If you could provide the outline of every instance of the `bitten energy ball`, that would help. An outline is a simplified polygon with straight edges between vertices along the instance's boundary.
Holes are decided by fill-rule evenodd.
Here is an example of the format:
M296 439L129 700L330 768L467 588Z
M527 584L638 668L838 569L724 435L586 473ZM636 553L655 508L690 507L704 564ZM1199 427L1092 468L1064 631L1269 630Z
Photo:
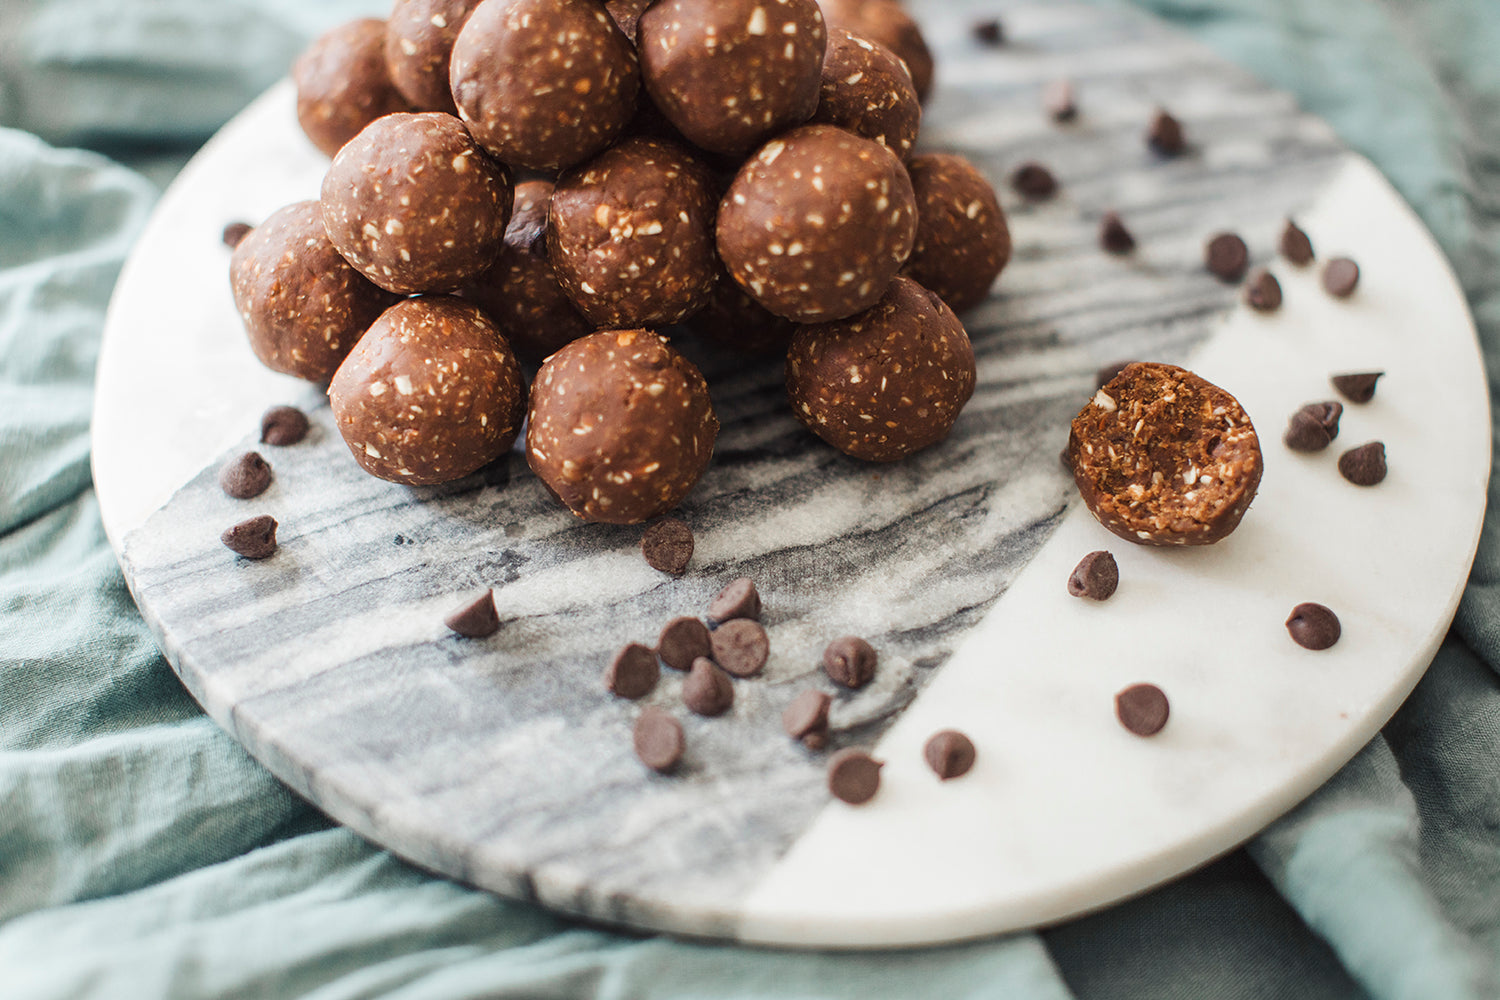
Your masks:
M792 342L786 362L787 393L796 417L816 435L851 456L872 461L894 461L944 439L975 388L976 372L974 354L966 332L951 310L935 295L909 279L898 276L877 306L851 319L802 327Z
M339 152L323 181L321 203L328 237L346 260L377 285L400 294L453 290L466 279L491 266L501 248L514 195L507 169L486 157L457 119L440 113L392 114L370 125Z
M919 98L924 101L930 92L934 73L934 61L918 25L896 0L818 0L829 25L845 28L856 34L885 46L904 62L909 71Z
M515 357L493 323L475 305L449 296L409 298L388 309L363 337L335 375L328 391L335 423L358 463L369 473L383 479L413 485L441 483L463 477L501 456L515 440L525 408L525 387Z
M714 227L717 195L710 171L676 144L653 138L632 136L560 178L550 201L547 231L548 252L559 282L584 315L597 327L614 329L677 323L703 307L713 289L718 265L715 258Z
M1262 474L1263 462L1256 431L1234 396L1189 371L1166 364L1136 362L1100 389L1073 421L1068 451L1074 478L1086 505L1102 525L1121 538L1145 545L1202 545L1220 541L1236 528L1253 499Z
M449 82L450 60L453 46L461 29L480 0L397 0L385 25L384 54L391 81L414 109L457 114Z
M597 332L566 345L543 364L533 385L526 443L529 466L563 505L584 520L617 523L639 523L677 506L708 465L719 426L701 372L661 337L645 330Z
M655 105L683 136L704 150L740 157L771 136L808 120L817 106L826 39L822 15L815 0L660 0L640 15L636 31L644 84Z
M910 155L920 127L921 106L905 65L886 47L856 35L843 28L831 28L829 32L827 52L823 63L819 103L811 121L837 126L887 146L904 161Z
M279 209L242 239L231 256L230 273L234 299L244 323L253 352L268 368L315 382L327 382L365 331L397 298L368 281L344 260L327 238L318 201L304 201Z
M295 62L292 75L297 91L297 116L302 129L315 146L330 157L370 123L387 114L412 110L410 104L390 80L384 56L386 22L374 18L355 20L335 28L314 41Z
M802 126L766 144L739 171L719 207L716 243L725 266L741 288L772 313L801 323L842 319L874 306L911 253L916 231L916 205L912 185L904 167L888 148L830 125Z
M940 296L954 312L962 312L983 302L995 280L1010 259L1012 244L1007 222L991 185L968 160L953 154L930 154L915 157L907 164L917 203L917 227L915 245L903 272Z
M594 155L616 139L635 114L640 83L636 52L601 4L587 0L484 0L471 14L453 47L449 81L460 116L478 141L498 159L513 166L546 171L565 169Z

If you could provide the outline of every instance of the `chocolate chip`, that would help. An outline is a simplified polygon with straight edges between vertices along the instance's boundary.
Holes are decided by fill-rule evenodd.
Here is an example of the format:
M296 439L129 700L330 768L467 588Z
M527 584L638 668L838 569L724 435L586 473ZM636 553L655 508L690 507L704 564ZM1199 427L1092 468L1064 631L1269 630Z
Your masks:
M1074 569L1067 582L1068 592L1074 596L1100 601L1108 599L1116 590L1119 578L1118 567L1115 559L1109 551L1100 550L1087 554Z
M1282 291L1279 282L1269 270L1260 267L1252 273L1245 287L1244 296L1246 303L1258 312L1273 312L1280 308L1282 301Z
M1307 602L1295 606L1285 624L1292 639L1299 645L1311 650L1324 650L1335 644L1341 636L1341 625L1335 613L1321 604Z
M493 635L499 628L500 623L492 592L486 590L483 595L447 616L444 620L445 625L451 630L461 636L478 639Z
M1006 39L1002 23L996 18L974 23L971 28L972 35L978 41L989 46L999 46L1004 44Z
M677 670L688 670L697 658L710 656L712 651L709 631L702 621L693 617L679 617L671 620L663 628L658 638L657 653L666 665Z
M1373 441L1345 452L1338 460L1338 467L1342 476L1351 483L1362 486L1373 486L1383 481L1387 474L1387 464L1383 442Z
M1096 389L1102 388L1123 372L1130 364L1135 363L1133 359L1113 362L1098 369L1095 377ZM1071 460L1065 460L1064 464L1071 467Z
M1353 260L1339 256L1328 261L1324 268L1321 279L1323 288L1332 296L1342 299L1351 296L1358 285L1360 274L1358 266Z
M237 247L253 227L249 224L242 221L228 223L222 230L222 240L224 245L232 249Z
M883 763L875 760L865 752L856 748L847 748L837 752L828 762L828 786L831 793L842 801L854 805L862 804L874 797L880 786L880 773Z
M1164 109L1158 108L1153 115L1146 134L1146 140L1149 146L1160 155L1171 157L1179 156L1186 151L1187 145L1181 123Z
M643 697L654 689L659 679L660 672L656 654L649 648L639 643L631 643L619 650L610 661L604 673L604 682L607 689L617 696L633 700Z
M1309 236L1290 219L1288 218L1279 241L1281 254L1290 262L1303 267L1314 260L1314 252Z
M943 730L933 735L924 746L924 759L941 780L947 780L961 776L971 770L976 758L975 746L967 736L956 730Z
M1169 703L1163 691L1153 684L1141 683L1126 688L1115 695L1115 706L1118 719L1127 730L1136 735L1149 736L1156 734L1165 726L1169 715Z
M683 683L682 692L683 701L690 710L702 716L713 717L721 715L732 706L734 699L733 685L728 675L707 657L698 657L693 663L688 676Z
M679 577L685 572L694 550L694 540L691 530L685 522L674 518L664 518L645 528L641 542L641 550L646 562L655 569Z
M1099 243L1104 250L1113 254L1122 255L1130 252L1136 247L1136 241L1116 212L1110 211L1102 215L1099 231Z
M263 415L261 422L261 442L275 446L288 446L296 444L303 440L309 431L310 423L305 413L296 407L282 405L269 408Z
M1062 123L1074 120L1078 113L1074 88L1070 80L1058 79L1049 84L1043 94L1043 106L1053 121Z
M749 619L736 619L722 624L711 634L712 658L727 672L737 677L750 677L760 672L766 664L769 653L769 641L765 630L759 623Z
M660 773L670 772L681 759L684 749L684 734L680 723L667 712L653 705L644 709L635 724L633 732L634 749L639 759L649 767Z
M1056 192L1058 185L1055 177L1046 167L1034 162L1028 162L1023 164L1012 173L1011 182L1013 189L1026 198L1032 200L1043 200L1051 198Z
M1335 400L1308 404L1292 415L1283 439L1285 445L1293 451L1314 452L1323 450L1337 437L1343 406Z
M247 452L224 464L220 471L219 482L225 494L237 499L248 499L260 495L268 488L272 480L271 467L258 452Z
M1353 403L1365 403L1370 401L1375 394L1377 381L1386 373L1382 371L1339 374L1330 377L1330 382L1337 391Z
M276 538L277 522L270 515L259 515L235 524L220 535L223 544L239 555L252 560L264 559L274 554L278 547Z
M782 714L783 727L787 734L812 750L820 750L827 745L829 732L828 716L831 703L830 695L815 689L802 691L787 707Z
M754 582L748 577L742 577L733 581L722 590L709 605L708 618L716 623L737 619L750 619L759 620L762 608L759 594Z
M1226 232L1217 234L1209 240L1205 248L1205 263L1208 270L1223 281L1231 283L1239 281L1244 276L1249 264L1248 247L1238 235Z
M877 653L866 640L853 636L844 636L830 642L823 653L823 668L831 680L847 688L855 689L865 686L874 676L878 660Z

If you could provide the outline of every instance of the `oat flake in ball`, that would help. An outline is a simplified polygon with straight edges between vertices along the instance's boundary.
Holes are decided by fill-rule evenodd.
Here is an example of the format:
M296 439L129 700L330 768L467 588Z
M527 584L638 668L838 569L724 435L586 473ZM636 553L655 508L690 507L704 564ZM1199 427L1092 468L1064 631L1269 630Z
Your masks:
M842 28L829 28L828 48L823 65L819 105L811 121L838 126L887 146L904 161L909 157L917 137L921 118L921 105L906 67L889 49Z
M371 122L387 114L412 110L410 104L390 79L384 55L385 21L371 18L348 21L317 38L298 58L291 73L297 92L297 118L304 132L316 147L330 157Z
M917 229L915 246L903 272L939 295L955 312L963 312L982 302L1011 255L1012 245L1006 219L991 185L968 160L953 154L926 154L914 158L907 164L917 203Z
M449 83L450 58L455 40L479 0L397 0L386 23L384 54L392 83L416 109L457 114Z

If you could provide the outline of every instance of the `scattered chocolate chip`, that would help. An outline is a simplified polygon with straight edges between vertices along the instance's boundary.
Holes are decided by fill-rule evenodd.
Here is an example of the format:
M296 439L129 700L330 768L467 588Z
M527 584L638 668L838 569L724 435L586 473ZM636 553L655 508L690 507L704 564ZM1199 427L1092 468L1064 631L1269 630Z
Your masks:
M447 616L444 620L445 625L451 630L461 636L475 639L488 637L498 631L500 623L492 592L487 589L483 595Z
M1323 288L1332 296L1342 299L1351 296L1358 285L1360 274L1358 266L1353 260L1339 256L1328 261L1323 270L1321 280Z
M1067 582L1068 592L1074 596L1100 601L1108 599L1117 589L1119 577L1117 562L1110 552L1101 550L1087 554L1074 569Z
M226 463L220 470L219 482L225 494L237 499L248 499L258 496L268 488L272 480L272 472L270 466L260 454L254 451L245 453Z
M997 18L976 22L972 26L971 31L974 38L981 43L992 46L999 46L1004 44L1006 40L1002 23Z
M728 673L741 678L753 676L763 669L769 657L769 641L765 630L759 623L749 619L736 619L723 623L711 634L712 658Z
M224 245L232 249L237 247L253 227L249 224L242 221L228 223L222 230L222 240Z
M663 628L658 637L657 653L667 666L679 670L689 670L697 658L710 656L712 651L709 630L703 622L693 617L679 617L671 620Z
M1217 234L1205 245L1205 263L1208 270L1223 281L1231 283L1240 281L1244 276L1249 264L1248 247L1238 235L1226 232Z
M733 581L722 590L709 605L708 618L715 623L738 619L748 619L759 620L761 612L761 600L754 582L748 577L742 577Z
M875 760L865 752L856 748L847 748L837 752L828 763L828 786L831 793L842 801L854 805L862 804L874 797L880 786L880 773L883 763Z
M1362 486L1373 486L1383 481L1387 474L1387 464L1383 442L1373 441L1345 452L1338 460L1338 467L1342 476L1351 483Z
M810 689L802 692L787 706L782 715L783 726L787 734L812 750L821 750L827 745L829 732L828 716L831 703L831 697L820 690Z
M1122 255L1130 252L1136 247L1136 241L1116 212L1110 211L1105 213L1101 219L1099 231L1099 243L1104 250L1113 254Z
M1314 260L1314 252L1309 236L1290 219L1288 218L1280 238L1280 252L1289 262L1303 267Z
M1098 369L1095 376L1096 389L1102 388L1123 372L1126 367L1136 362L1132 359L1113 362ZM1071 468L1071 460L1066 457L1066 450L1064 464Z
M610 661L604 673L605 688L617 696L633 700L643 697L654 689L659 679L660 671L656 654L649 648L639 643L631 643L619 650Z
M694 660L688 676L683 683L682 692L683 701L690 710L699 715L713 717L721 715L732 706L734 699L733 685L728 675L707 657L700 657Z
M1308 404L1292 415L1283 439L1285 445L1293 451L1314 452L1323 450L1337 437L1343 406L1335 400Z
M1078 112L1074 88L1070 80L1058 79L1049 84L1043 93L1043 106L1053 121L1062 123L1074 120Z
M639 759L647 766L660 773L670 772L681 759L684 748L684 736L682 726L671 714L655 706L649 706L642 711L635 724L633 732L634 749Z
M1115 697L1116 714L1122 725L1133 734L1141 736L1150 736L1159 732L1166 724L1169 714L1169 703L1163 691L1153 684L1143 683L1130 686L1119 692Z
M1311 650L1324 650L1335 644L1341 636L1341 625L1335 613L1321 604L1308 602L1297 605L1292 611L1285 624L1290 635L1297 644Z
M943 730L932 736L924 746L924 759L941 780L947 780L961 776L971 770L976 758L975 746L967 736L956 730Z
M1186 151L1187 145L1181 123L1164 109L1158 108L1153 115L1146 134L1146 140L1149 146L1160 155L1171 157L1179 156Z
M274 554L278 547L276 539L277 522L270 515L260 515L240 522L223 532L221 539L224 545L239 555L252 560L264 559Z
M1276 277L1267 269L1258 268L1251 275L1245 286L1244 297L1247 304L1258 312L1272 312L1278 310L1282 303L1282 289Z
M830 642L823 653L823 668L831 680L847 688L855 689L865 686L874 676L878 660L877 652L866 640L853 636L844 636Z
M1365 403L1370 401L1375 394L1377 381L1386 373L1382 371L1339 374L1330 377L1330 382L1337 391L1353 403Z
M641 549L646 562L654 569L679 577L685 572L694 550L694 540L691 530L685 522L675 518L663 518L647 527L642 536Z
M262 416L260 442L276 446L288 446L296 444L304 439L310 428L309 420L305 413L296 407L282 405L269 408Z
M1011 174L1011 184L1014 190L1026 198L1032 200L1043 200L1051 198L1056 192L1058 185L1055 177L1047 168L1036 162L1026 162L1019 167Z

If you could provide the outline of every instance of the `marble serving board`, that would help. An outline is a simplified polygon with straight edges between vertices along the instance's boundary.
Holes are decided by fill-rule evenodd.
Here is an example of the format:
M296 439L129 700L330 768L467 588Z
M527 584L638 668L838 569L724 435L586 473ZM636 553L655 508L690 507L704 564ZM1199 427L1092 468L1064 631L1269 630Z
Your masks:
M848 460L805 433L785 407L778 363L752 364L678 337L709 378L722 431L710 469L680 510L698 539L689 573L675 580L648 568L638 552L640 528L582 524L554 503L517 454L448 487L409 489L364 476L339 440L320 390L261 369L249 352L230 296L220 227L316 194L326 162L299 136L288 84L273 89L211 142L167 194L119 282L103 345L94 428L96 481L106 525L140 607L175 670L206 711L273 772L336 819L428 870L574 914L638 928L799 947L871 947L941 942L1054 921L1133 894L1234 847L1311 791L1367 741L1416 682L1450 620L1477 541L1489 461L1487 397L1471 320L1450 271L1420 224L1378 174L1284 96L1140 14L1073 3L948 3L913 4L940 59L922 144L966 153L998 184L1016 247L991 299L965 317L978 357L978 389L947 441L895 465ZM1130 357L1185 362L1238 396L1262 432L1266 469L1259 497L1236 534L1210 549L1136 548L1105 533L1082 508L1057 456L1101 365ZM759 582L773 654L763 676L735 682L735 707L719 720L690 715L671 670L647 702L671 709L686 727L687 756L672 776L650 773L631 754L630 727L642 706L606 694L600 670L623 642L651 642L668 618L701 613L721 585L744 574ZM829 800L824 753L809 753L781 733L780 710L808 686L834 694L832 747L865 746L886 762L880 795L859 808ZM260 447L276 471L272 489L254 501L232 501L215 484L220 462L256 444L260 411L279 402L308 407L314 431L294 448ZM1375 402L1347 408L1339 441L1325 455L1292 454L1278 440L1290 412L1330 395L1329 372L1385 369ZM1285 287L1279 314L1255 315L1201 265L1206 237L1238 230ZM1352 253L1365 275L1354 298L1337 302L1272 251L1288 213L1309 231L1321 255ZM881 653L877 681L857 694L833 689L817 666L823 644L841 634L865 635ZM1173 702L1168 728L1148 740L1115 723L1113 693L1137 680L1158 683ZM946 726L967 731L980 755L970 775L941 784L920 759L924 739ZM1117 554L1122 585L1103 605L1069 598L1063 584L1080 556L1103 547ZM1281 623L1307 599L1333 606L1345 625L1339 645L1317 654L1293 645ZM227 525L262 512L280 521L281 551L264 563L237 559L217 539ZM1361 490L1338 477L1337 452L1373 438L1386 442L1392 471L1381 486ZM503 623L491 640L463 641L444 630L443 615L490 587ZM1142 131L1157 104L1185 121L1191 153L1166 161L1146 149ZM1002 182L1026 158L1046 162L1062 181L1055 200L1024 204ZM1058 127L1040 109L1041 88L1062 75L1075 80L1081 116ZM1116 208L1140 241L1133 255L1113 258L1096 247L1098 217ZM1011 42L997 51L971 39L972 21L999 12Z

